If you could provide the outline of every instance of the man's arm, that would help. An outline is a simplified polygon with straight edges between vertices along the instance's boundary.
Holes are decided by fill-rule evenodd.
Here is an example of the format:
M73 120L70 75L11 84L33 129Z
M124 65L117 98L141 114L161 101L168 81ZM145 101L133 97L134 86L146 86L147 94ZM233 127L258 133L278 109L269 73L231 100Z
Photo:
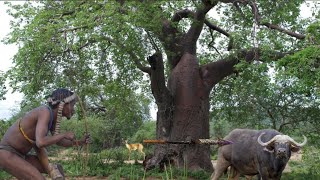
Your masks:
M73 140L63 139L58 142L56 144L63 147L79 146L81 146L85 143L81 142L81 140L75 140L71 141Z
M78 146L82 146L82 145L91 143L91 139L90 134L85 134L83 138L79 140L74 140L62 139L61 141L57 142L57 145L65 147Z
M36 144L38 148L40 148L48 146L55 144L64 139L74 140L74 133L70 132L63 133L53 136L47 136L48 130L48 125L50 118L50 112L44 107L39 110L38 115L37 123L36 128Z

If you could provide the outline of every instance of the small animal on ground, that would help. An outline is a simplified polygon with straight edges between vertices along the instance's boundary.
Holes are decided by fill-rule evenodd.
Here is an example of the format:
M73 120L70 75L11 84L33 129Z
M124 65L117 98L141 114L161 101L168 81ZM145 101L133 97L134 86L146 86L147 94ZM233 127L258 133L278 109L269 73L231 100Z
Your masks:
M129 157L128 160L130 160L131 152L136 150L142 154L143 154L143 159L145 159L145 153L143 151L144 146L140 143L128 144L128 140L125 140L125 144L128 150Z

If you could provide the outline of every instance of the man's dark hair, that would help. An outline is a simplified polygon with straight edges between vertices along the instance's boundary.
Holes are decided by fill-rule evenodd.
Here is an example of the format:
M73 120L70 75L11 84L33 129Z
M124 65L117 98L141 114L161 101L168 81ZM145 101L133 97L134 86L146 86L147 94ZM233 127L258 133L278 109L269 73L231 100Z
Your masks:
M50 94L50 98L51 98L53 102L58 102L62 101L66 98L69 97L74 94L74 93L67 89L63 88L59 88L52 92L51 96ZM49 101L48 103L50 107L54 109L55 108L60 104L58 103L53 103Z

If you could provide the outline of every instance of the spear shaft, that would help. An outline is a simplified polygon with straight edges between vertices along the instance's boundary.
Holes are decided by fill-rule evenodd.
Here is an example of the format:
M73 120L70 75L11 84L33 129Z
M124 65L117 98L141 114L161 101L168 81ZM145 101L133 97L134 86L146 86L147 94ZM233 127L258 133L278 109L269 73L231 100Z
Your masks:
M190 144L193 142L189 141L176 141L160 140L143 140L143 143L156 144Z
M222 146L230 144L233 142L225 140L221 139L216 140L208 139L200 139L188 141L175 141L163 140L152 139L148 140L143 140L143 143L152 144L195 144L212 145L217 145Z

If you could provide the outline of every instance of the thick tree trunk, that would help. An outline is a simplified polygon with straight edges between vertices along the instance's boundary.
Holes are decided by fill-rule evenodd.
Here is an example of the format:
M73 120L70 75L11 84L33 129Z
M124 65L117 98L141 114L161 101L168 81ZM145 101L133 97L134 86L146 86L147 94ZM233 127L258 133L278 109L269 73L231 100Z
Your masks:
M193 54L185 53L172 72L168 84L170 93L173 101L157 102L158 106L157 121L157 138L169 140L178 140L180 141L203 138L209 138L209 92L205 87L202 80L198 60ZM187 145L172 145L157 145L156 147L154 156L146 161L146 168L148 168L164 163L169 160L177 167L186 167L190 170L198 170L203 169L212 173L213 167L210 158L210 147L207 145L197 145L193 144Z
M178 64L173 70L171 78L171 91L174 96L174 103L173 122L170 137L171 140L181 140L205 138L209 138L209 109L208 92L204 91L204 86L200 75L199 64L196 57L190 54L184 54ZM200 145L196 145L176 145L172 147L178 154L176 159L177 165L181 167L186 164L188 168L195 170L204 169L210 171L213 169L210 159L210 150L209 146Z

